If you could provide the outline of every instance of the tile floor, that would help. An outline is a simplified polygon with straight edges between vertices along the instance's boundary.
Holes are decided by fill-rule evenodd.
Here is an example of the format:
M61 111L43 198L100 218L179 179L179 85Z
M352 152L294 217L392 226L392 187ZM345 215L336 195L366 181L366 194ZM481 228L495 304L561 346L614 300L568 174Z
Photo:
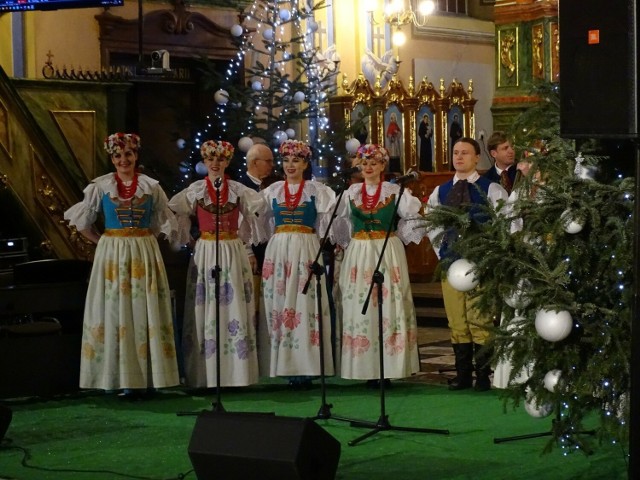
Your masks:
M410 379L416 381L439 384L447 384L447 381L455 376L454 372L449 369L453 369L454 361L453 351L451 346L449 329L445 327L418 326L418 341L421 369L420 373Z

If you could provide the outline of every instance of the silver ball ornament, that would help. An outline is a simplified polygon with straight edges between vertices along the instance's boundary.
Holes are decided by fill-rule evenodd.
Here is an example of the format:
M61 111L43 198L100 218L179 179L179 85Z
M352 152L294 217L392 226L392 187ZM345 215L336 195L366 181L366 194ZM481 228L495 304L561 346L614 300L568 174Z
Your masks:
M279 14L279 19L280 17L281 21L286 22L290 20L291 18L291 12L287 9L280 9Z
M447 272L447 279L450 285L455 289L462 292L466 292L471 290L477 286L479 282L475 276L474 271L477 269L475 264L465 259L458 259L452 263Z
M351 138L346 141L346 148L347 152L351 154L355 154L360 146L361 145L359 140L355 138Z
M529 395L524 404L525 409L527 413L531 416L535 418L544 418L550 415L553 411L553 404L549 402L539 404L535 398Z
M253 145L253 141L250 137L244 136L246 137L241 137L238 142L238 147L241 151L246 153L251 147Z
M571 315L568 311L557 311L541 309L536 313L535 322L535 327L539 336L545 340L552 342L560 341L568 337L572 329L572 323L573 323Z
M562 373L562 371L558 369L553 369L546 373L543 381L545 388L549 391L553 393L554 392Z
M195 170L198 174L203 176L207 175L208 171L203 161L199 161L195 166Z
M230 32L232 36L236 37L240 37L244 32L244 30L242 26L238 24L234 24L230 29Z
M214 94L214 99L217 104L221 105L225 105L228 103L229 99L229 95L227 91L223 89L218 89Z
M583 228L583 223L578 220L574 218L570 210L565 210L561 215L561 221L564 228L567 233L571 234L575 234L580 232Z
M518 281L516 288L503 298L506 304L510 307L516 309L522 309L527 307L531 302L530 291L532 287L531 282L525 279L522 279Z

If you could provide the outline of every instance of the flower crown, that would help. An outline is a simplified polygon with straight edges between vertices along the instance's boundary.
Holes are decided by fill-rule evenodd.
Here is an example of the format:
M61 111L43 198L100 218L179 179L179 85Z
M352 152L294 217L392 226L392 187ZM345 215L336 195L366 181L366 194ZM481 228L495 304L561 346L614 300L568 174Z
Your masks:
M389 157L388 152L386 148L380 145L376 144L365 144L358 148L356 158L361 160L372 159L381 160L388 163Z
M233 156L234 152L234 148L232 144L228 142L224 141L219 141L209 140L202 144L200 149L201 155L203 159L210 158L217 158L223 160L230 160Z
M123 151L128 145L132 150L136 150L140 149L141 145L140 137L136 134L122 133L115 133L105 138L104 145L105 151L110 155Z
M281 156L286 157L288 156L299 157L307 159L311 156L311 150L309 146L305 143L297 140L285 140L279 148L279 152Z

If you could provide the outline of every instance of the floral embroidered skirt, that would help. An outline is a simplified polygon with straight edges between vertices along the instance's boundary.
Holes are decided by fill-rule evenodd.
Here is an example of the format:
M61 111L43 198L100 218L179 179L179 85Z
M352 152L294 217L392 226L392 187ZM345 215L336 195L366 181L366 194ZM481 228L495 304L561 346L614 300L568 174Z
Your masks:
M220 264L219 309L219 334L216 330L216 309L215 286L213 274L216 263L216 241L199 239L196 245L187 280L182 342L187 384L193 387L217 387L218 356L220 361L220 386L245 386L258 383L258 369L256 335L256 318L252 271L244 244L238 239L219 241L220 252L218 260Z
M312 279L306 294L302 293L311 267L320 246L316 234L294 233L276 233L268 243L262 270L262 289L265 315L268 323L269 345L260 347L271 349L269 370L271 376L316 376L320 374L320 342L319 321L315 275ZM324 363L325 375L333 375L335 370L333 361L331 337L332 333L329 305L326 284L326 275L321 275L321 297Z
M404 378L419 371L419 361L417 347L417 325L404 246L398 237L390 237L379 270L384 276L382 287L382 318L379 314L378 287L374 286L366 312L362 314L363 306L370 288L374 272L384 240L366 240L352 239L345 253L341 268L339 281L342 309L342 342L341 377L351 379L376 379L380 377L379 356L380 347L379 318L382 322L382 341L384 374L385 378Z
M110 390L126 388L169 387L179 383L170 294L166 273L156 238L151 235L142 237L102 237L97 246L87 294L84 317L81 359L80 387Z

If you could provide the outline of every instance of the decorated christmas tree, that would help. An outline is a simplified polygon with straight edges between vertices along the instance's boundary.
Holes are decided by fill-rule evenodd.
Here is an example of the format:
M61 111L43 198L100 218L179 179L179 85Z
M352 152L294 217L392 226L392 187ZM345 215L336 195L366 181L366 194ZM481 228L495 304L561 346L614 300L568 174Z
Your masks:
M459 208L439 207L426 218L429 227L456 228L460 234L454 246L455 252L468 263L463 274L473 275L479 284L470 293L483 313L493 316L496 326L492 341L496 371L508 372L508 387L503 391L504 405L523 406L534 418L552 415L550 448L557 443L566 448L589 448L591 437L579 434L587 428L595 428L600 440L622 442L628 439L633 263L633 197L634 181L617 168L610 155L611 145L585 140L577 147L576 141L560 137L558 86L541 85L535 93L541 100L517 119L512 131L518 159L532 163L529 173L519 178L514 192L507 203L485 210L485 222L472 222ZM458 268L461 263L442 263L443 270Z
M309 143L313 151L313 167L315 175L326 176L325 166L327 158L333 158L333 146L336 141L335 134L329 130L327 115L327 101L336 92L339 58L334 46L327 46L323 52L315 34L321 26L315 16L326 7L325 1L256 0L240 14L240 22L232 27L230 31L238 46L238 53L222 76L212 69L208 83L213 87L217 110L207 118L206 124L193 140L191 158L182 165L185 174L195 165L198 174L198 151L200 142L209 139L226 139L237 147L236 160L230 170L240 172L245 168L243 155L255 141L265 141L275 150L286 138L295 138Z

